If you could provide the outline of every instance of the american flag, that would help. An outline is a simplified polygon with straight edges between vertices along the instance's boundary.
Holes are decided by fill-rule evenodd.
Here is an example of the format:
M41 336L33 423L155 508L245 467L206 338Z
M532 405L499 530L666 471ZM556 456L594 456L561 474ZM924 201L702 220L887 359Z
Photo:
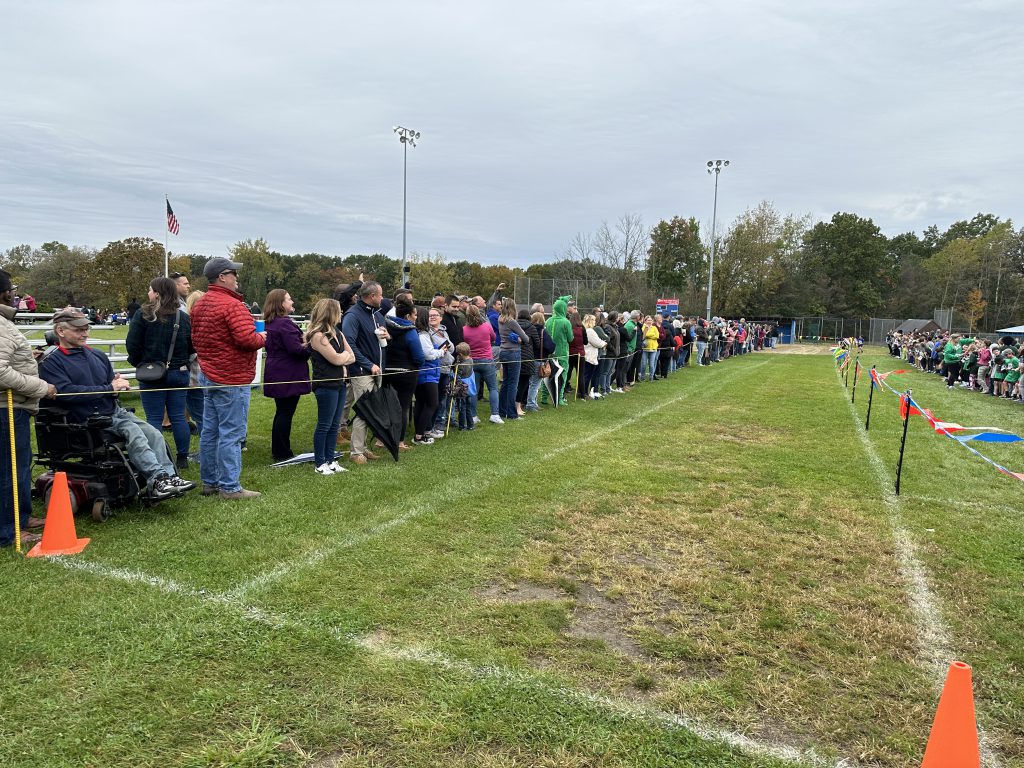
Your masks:
M168 200L166 200L166 205L167 227L169 232L176 235L179 235L179 224L171 207Z

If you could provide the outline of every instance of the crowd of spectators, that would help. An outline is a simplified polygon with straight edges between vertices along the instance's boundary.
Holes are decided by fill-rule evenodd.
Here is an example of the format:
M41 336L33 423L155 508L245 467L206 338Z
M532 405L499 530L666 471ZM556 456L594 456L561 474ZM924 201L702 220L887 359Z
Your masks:
M997 339L976 335L953 333L948 331L914 332L905 333L895 330L886 335L886 343L891 355L905 360L922 371L943 377L949 390L957 387L993 396L1024 402L1024 391L1020 385L1024 371L1024 344L1010 335Z
M777 344L778 328L768 324L613 310L577 307L570 296L557 299L549 314L541 304L520 308L500 284L491 296L435 295L427 306L417 304L409 288L385 298L380 284L370 280L341 285L314 306L304 333L292 317L294 306L286 288L275 288L264 298L262 319L253 316L238 290L239 263L218 256L205 264L208 291L191 291L186 274L154 278L145 303L132 302L128 315L127 359L136 369L145 420L136 418L117 405L117 394L128 390L128 382L83 343L92 317L69 306L53 315L60 347L39 370L25 339L13 324L13 292L8 277L0 288L7 306L0 318L0 375L16 396L19 471L29 466L27 420L42 398L75 394L63 406L77 419L98 408L123 424L130 452L139 455L153 498L179 495L193 486L177 474L198 457L203 495L246 500L261 495L241 486L242 457L258 349L266 349L262 393L276 402L270 446L275 463L293 459L293 418L304 395L315 395L317 423L311 436L316 474L324 476L345 472L337 448L348 443L348 462L359 466L377 458L367 424L353 412L356 401L381 386L393 389L410 431L398 446L401 451L432 445L455 430L474 430L483 418L496 428L542 409L625 394L638 385L663 380L685 366L707 366ZM11 488L6 491L1 544L9 544ZM190 427L199 433L199 454L189 454ZM164 430L172 432L175 454L165 456ZM486 389L484 416L477 415ZM79 358L81 370L66 370ZM19 504L27 514L27 494Z

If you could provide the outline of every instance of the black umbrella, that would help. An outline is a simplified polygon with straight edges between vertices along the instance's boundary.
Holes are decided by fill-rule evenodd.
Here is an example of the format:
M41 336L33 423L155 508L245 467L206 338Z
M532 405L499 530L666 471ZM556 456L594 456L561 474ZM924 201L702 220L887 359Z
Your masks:
M552 402L556 408L560 405L565 371L558 358L553 357L548 360L551 366L551 374L542 380Z
M364 420L380 442L388 449L397 463L399 459L399 445L405 433L405 418L395 390L388 387L377 387L361 396L354 404L354 410L357 416Z

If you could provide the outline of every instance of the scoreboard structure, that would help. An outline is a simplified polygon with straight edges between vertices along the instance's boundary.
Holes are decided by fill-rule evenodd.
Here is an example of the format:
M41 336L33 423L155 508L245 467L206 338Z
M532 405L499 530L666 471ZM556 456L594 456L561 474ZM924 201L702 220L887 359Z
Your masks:
M679 309L679 302L678 298L664 298L656 300L656 311L663 316L678 314Z

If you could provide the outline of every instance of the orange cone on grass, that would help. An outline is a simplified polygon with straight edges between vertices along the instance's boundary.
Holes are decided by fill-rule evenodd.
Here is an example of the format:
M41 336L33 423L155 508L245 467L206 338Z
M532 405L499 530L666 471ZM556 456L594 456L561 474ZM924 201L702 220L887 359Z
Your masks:
M970 665L962 662L953 662L948 671L923 759L922 768L980 768L980 761L978 735L973 696Z
M89 542L88 538L78 539L76 533L66 473L56 472L52 483L47 514L41 541L26 554L30 557L36 557L75 554L81 552Z

